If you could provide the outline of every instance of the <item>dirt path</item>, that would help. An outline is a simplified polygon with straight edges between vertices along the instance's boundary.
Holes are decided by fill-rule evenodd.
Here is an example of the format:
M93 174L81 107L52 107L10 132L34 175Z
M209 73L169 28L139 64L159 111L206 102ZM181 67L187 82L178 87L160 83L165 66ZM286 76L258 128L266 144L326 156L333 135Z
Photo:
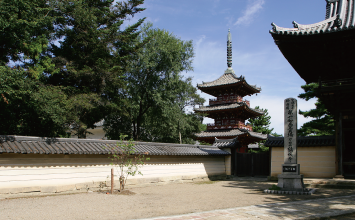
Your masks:
M218 182L191 183L179 184L172 184L157 186L151 186L139 188L131 188L130 191L137 193L133 195L108 195L98 192L79 194L51 196L43 197L0 200L0 219L132 219L181 214L218 209L222 209L260 204L282 202L305 200L346 195L353 195L355 190L324 189L320 189L312 196L281 195L275 194L266 194L261 191L269 187L274 183L247 181L222 181Z

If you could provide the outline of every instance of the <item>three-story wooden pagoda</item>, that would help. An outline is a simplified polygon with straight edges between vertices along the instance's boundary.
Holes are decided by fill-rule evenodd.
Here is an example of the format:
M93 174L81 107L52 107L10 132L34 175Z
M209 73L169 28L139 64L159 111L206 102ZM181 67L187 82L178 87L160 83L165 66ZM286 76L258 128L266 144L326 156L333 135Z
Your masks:
M209 100L209 106L204 106L194 109L195 112L204 114L208 117L214 119L215 124L207 124L207 131L195 134L195 139L212 144L216 139L233 139L237 137L240 145L245 148L252 143L266 139L266 135L254 132L250 124L245 124L245 121L250 118L258 117L264 114L264 112L260 110L251 108L249 100L243 100L244 96L260 93L261 89L253 85L248 84L244 76L237 77L234 70L232 68L232 49L231 34L229 30L227 44L227 62L228 68L222 76L216 80L211 82L206 82L196 85L200 90L216 98Z

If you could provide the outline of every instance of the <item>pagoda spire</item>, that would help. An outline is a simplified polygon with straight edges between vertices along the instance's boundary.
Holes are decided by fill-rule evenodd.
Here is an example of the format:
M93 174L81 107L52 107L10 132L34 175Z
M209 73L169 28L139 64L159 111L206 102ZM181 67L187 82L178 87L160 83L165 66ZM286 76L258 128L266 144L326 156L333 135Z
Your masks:
M228 32L227 43L227 62L228 68L231 68L232 66L232 37L230 32L230 28Z

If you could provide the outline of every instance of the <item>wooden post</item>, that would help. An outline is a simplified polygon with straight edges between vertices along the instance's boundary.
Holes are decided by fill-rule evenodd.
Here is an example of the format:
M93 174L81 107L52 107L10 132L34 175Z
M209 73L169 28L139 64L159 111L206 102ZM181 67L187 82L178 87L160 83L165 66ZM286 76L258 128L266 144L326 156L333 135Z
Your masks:
M113 194L114 186L114 168L111 168L111 194Z

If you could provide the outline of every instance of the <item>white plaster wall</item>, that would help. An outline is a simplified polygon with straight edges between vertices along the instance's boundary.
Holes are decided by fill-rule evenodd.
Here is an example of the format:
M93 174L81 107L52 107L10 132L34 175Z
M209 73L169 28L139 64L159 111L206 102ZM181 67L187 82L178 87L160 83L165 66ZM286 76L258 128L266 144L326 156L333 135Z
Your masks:
M304 177L309 178L333 178L336 174L336 157L335 146L324 146L320 147L298 147L298 164L300 164L300 173L304 175ZM281 167L284 162L284 147L272 147L271 170L271 176L276 176L282 173Z
M54 155L29 155L13 154L7 157L0 153L0 189L13 188L70 185L84 183L110 182L111 167L109 163L107 156L97 155L83 156ZM129 179L141 179L162 178L183 179L184 176L197 176L220 175L225 175L226 171L225 167L224 156L211 157L211 156L202 157L192 156L187 157L181 156L150 156L150 160L140 169L144 176L138 175ZM115 175L119 174L115 171Z

